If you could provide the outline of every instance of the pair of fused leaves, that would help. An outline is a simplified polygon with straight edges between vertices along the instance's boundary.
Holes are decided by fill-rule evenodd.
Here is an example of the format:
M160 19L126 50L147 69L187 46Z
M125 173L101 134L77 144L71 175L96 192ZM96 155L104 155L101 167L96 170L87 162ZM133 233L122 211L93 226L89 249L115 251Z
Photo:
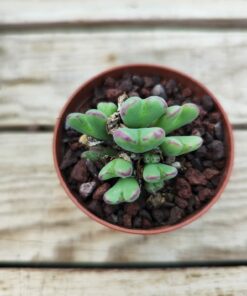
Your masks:
M120 158L118 158L111 161L104 166L99 173L99 180L105 181L109 179L118 177L120 178L104 195L104 199L106 203L117 204L123 202L132 202L138 198L140 193L140 188L138 183L135 178L131 177L133 170L133 166L131 162Z
M88 110L85 114L81 113L72 113L67 116L66 121L66 127L69 127L79 132L95 138L101 140L109 140L110 136L107 132L106 127L107 122L107 118L112 114L117 111L117 106L113 103L102 102L97 105L97 109L92 109Z

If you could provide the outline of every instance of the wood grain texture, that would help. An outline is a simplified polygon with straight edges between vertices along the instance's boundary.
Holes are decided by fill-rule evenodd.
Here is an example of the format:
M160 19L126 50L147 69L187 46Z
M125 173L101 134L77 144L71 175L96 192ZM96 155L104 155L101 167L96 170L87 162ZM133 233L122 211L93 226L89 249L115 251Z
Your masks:
M127 295L132 296L142 295L147 296L153 295L158 296L168 295L177 296L210 296L245 296L247 293L247 267L233 267L231 268L203 268L140 270L108 270L58 269L4 269L0 270L0 290L3 296L14 296L25 295L32 296L41 295L52 296L55 294L61 296L65 296L73 294L75 296L89 296L94 295L109 296L114 295L123 296Z
M141 20L193 19L237 19L246 18L247 8L247 3L243 0L237 0L233 2L230 0L210 0L204 1L186 0L188 1L178 0L169 1L167 0L154 0L150 2L149 0L126 0L122 1L106 0L105 1L97 0L92 1L88 0L57 1L55 0L39 0L35 1L29 0L22 1L16 0L1 0L0 17L0 24L13 23L48 22L85 21L83 22L106 21L129 21L138 19Z
M0 169L0 261L57 262L174 262L209 260L238 260L247 259L246 243L247 239L247 201L246 197L247 187L246 179L247 165L247 144L246 140L247 131L235 131L236 146L236 157L235 168L231 181L219 202L202 218L190 225L173 233L153 236L142 236L130 235L114 232L92 221L77 209L61 189L53 168L51 153L51 133L2 133L0 137L0 152L1 156Z
M121 64L144 62L171 66L182 70L204 83L219 98L229 115L232 123L237 124L247 124L247 99L246 92L247 62L246 58L247 48L247 32L243 31L234 32L220 31L207 32L194 30L190 31L168 30L159 29L141 30L136 30L66 33L20 34L0 35L0 127L8 126L53 125L60 110L67 98L82 82L101 71L107 68Z

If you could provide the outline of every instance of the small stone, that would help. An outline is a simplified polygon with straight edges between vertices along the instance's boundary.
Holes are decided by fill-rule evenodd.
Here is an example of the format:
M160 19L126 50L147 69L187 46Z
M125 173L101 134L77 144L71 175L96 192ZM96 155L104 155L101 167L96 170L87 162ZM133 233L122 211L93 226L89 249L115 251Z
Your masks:
M105 204L104 202L103 209L103 210L106 216L110 216L115 211L116 207L115 205Z
M163 86L160 84L158 84L154 86L151 92L152 95L161 97L166 100L167 99L167 95L165 90Z
M132 216L128 214L124 214L123 217L123 223L124 227L129 228L133 227L132 226Z
M83 183L87 181L89 176L88 175L87 166L86 168L85 161L81 159L81 160L76 163L71 171L70 175L71 179L72 179L78 182Z
M133 86L132 83L131 79L126 79L122 81L119 86L120 90L121 90L125 92L131 91Z
M199 170L191 168L190 168L186 171L185 176L187 180L188 180L191 185L206 185L207 183L207 181L205 177Z
M139 93L135 91L132 91L128 93L128 97L135 97L133 96L139 97Z
M96 200L100 200L102 199L105 192L110 188L110 184L109 183L105 183L103 184L96 189L92 197L92 198Z
M154 86L155 82L153 78L148 76L145 76L144 79L144 86L145 88L149 88Z
M94 99L95 101L99 101L100 99L104 99L105 93L104 95L104 91L102 87L95 87L94 90Z
M102 218L103 214L102 211L102 207L100 202L96 200L91 200L87 206L88 209L93 213L98 216Z
M114 87L116 82L114 78L110 77L107 77L104 82L104 85L108 87Z
M218 175L216 176L211 179L211 183L212 183L214 187L217 187L220 181L221 177L221 176Z
M192 94L192 90L189 88L185 88L184 90L183 88L182 95L182 96L186 98L186 97L190 97Z
M166 157L165 163L169 165L170 165L175 162L176 158L175 156L170 156Z
M188 202L184 199L183 198L175 197L175 202L177 205L178 206L182 209L184 209L188 206Z
M176 183L176 188L178 196L185 199L189 199L192 195L191 185L189 183L186 179L182 178L177 178Z
M137 215L137 214L140 209L140 205L137 203L131 203L129 205L128 203L125 207L125 210L126 214L127 214L131 216L133 216Z
M203 170L203 166L199 158L193 158L191 161L192 166L197 169L201 171Z
M207 160L203 161L203 166L207 168L208 168L213 166L213 162L210 160Z
M223 140L224 138L224 133L223 126L221 122L217 122L214 127L214 129L215 135L218 140Z
M220 113L218 112L213 112L209 114L209 121L212 123L216 123L220 121L221 117Z
M212 196L213 194L212 190L208 188L204 188L200 190L198 196L199 200L203 202L204 201Z
M161 195L163 194L158 193L154 195L150 195L147 200L146 202L148 207L151 208L158 208L162 206L165 202L166 200L164 196Z
M170 79L166 84L166 91L167 95L172 95L173 92L177 85L176 81L172 79Z
M143 78L137 75L133 75L132 78L132 80L133 84L138 86L141 87L144 85L144 81Z
M182 216L183 218L184 211L178 207L175 207L171 209L170 216L168 222L170 224L174 224L180 220L181 220Z
M211 180L212 178L220 173L217 169L210 168L206 168L208 169L205 169L203 173L206 178L206 179Z
M202 104L203 108L207 111L211 111L213 109L214 105L214 103L211 97L207 95L204 95L202 98Z
M60 166L60 169L63 170L67 168L76 163L78 159L77 155L75 155L75 154L70 148L65 154L63 158L62 162Z
M217 160L219 161L215 161L214 164L217 169L223 169L225 166L225 160Z
M84 198L86 198L91 195L94 190L96 187L96 182L94 181L90 182L88 182L81 184L81 185L79 189L80 195Z
M142 224L142 218L139 216L138 216L134 218L133 225L134 228L141 228Z
M164 223L165 220L168 219L169 215L168 213L168 218L166 214L167 214L167 211L163 209L153 209L152 212L152 216L156 222L157 221L160 224Z
M149 220L150 221L152 221L152 218L150 214L147 210L143 209L140 211L140 216Z
M141 96L144 98L146 98L150 96L151 94L150 90L149 90L146 88L142 88L140 92Z
M110 88L106 90L106 98L110 101L116 101L117 98L123 93L120 89Z
M88 170L91 174L93 177L98 178L98 170L96 166L94 165L93 161L92 161L88 159L86 161L86 166Z
M224 156L225 158L225 150L224 145L221 141L217 140L214 140L213 142L208 145L208 148L210 153L213 160L218 160L223 158Z
M148 219L144 218L142 220L142 228L147 229L152 227L152 225L150 221Z
M207 145L208 144L209 144L214 140L213 135L208 132L206 132L204 138L204 139Z
M177 161L171 164L171 165L176 168L179 169L183 168L182 167L181 163Z
M111 215L106 217L106 220L111 223L114 224L118 224L118 216L115 214L111 214Z
M207 146L203 145L196 151L196 155L200 158L205 158L206 157L208 152L206 147Z

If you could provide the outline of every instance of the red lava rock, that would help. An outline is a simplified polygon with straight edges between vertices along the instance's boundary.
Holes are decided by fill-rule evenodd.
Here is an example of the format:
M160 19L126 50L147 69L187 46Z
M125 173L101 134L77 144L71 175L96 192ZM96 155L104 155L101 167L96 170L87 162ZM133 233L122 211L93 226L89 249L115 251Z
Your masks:
M191 185L206 185L207 183L207 181L205 177L199 170L191 168L190 168L186 171L185 176L187 180L188 180Z
M170 216L168 222L170 224L174 224L180 220L181 220L182 216L183 218L184 211L178 207L175 207L171 209Z
M201 206L201 202L198 196L194 196L193 198L195 202L195 209L199 209Z
M218 186L219 182L220 182L221 176L219 175L216 176L211 179L211 181L214 186Z
M177 178L176 183L176 189L179 196L180 197L185 199L189 199L192 195L191 186L187 180L183 178Z
M65 154L63 158L62 162L60 166L60 169L63 170L76 163L78 159L77 154L76 156L70 148Z
M212 190L208 188L203 188L203 189L199 191L198 197L200 201L204 201L212 196L213 194Z
M98 216L101 217L103 216L101 203L99 201L95 200L91 200L88 204L87 206L89 210Z
M151 94L150 90L149 90L146 88L142 88L141 91L141 96L144 98L146 98L150 96Z
M106 90L106 98L111 101L113 101L117 99L117 98L124 92L119 89L114 88L110 88Z
M166 91L168 95L170 95L174 92L173 91L177 84L175 80L171 79L166 83Z
M131 216L133 216L137 215L137 214L140 209L140 205L137 203L131 203L129 205L128 203L125 207L125 210L126 214L127 214Z
M103 209L106 215L106 216L110 216L115 210L115 206L113 205L106 204L104 203Z
M215 161L214 163L215 167L219 169L223 169L225 165L225 160L218 160L220 161Z
M138 86L141 87L144 85L144 81L143 78L137 75L133 75L132 78L132 80L133 84Z
M105 183L101 185L100 185L95 191L92 197L93 199L98 200L102 199L103 196L106 191L110 188L110 184L109 183Z
M221 119L221 116L219 112L212 112L214 113L210 113L209 117L209 121L212 123L216 123L220 121L219 120Z
M213 109L214 105L214 103L211 97L207 95L204 95L202 98L202 104L203 108L207 111L211 111Z
M196 152L197 157L201 158L206 157L208 152L206 147L204 146L206 145L202 145Z
M217 160L222 159L225 155L225 150L224 145L221 141L217 140L214 140L213 142L208 145L209 152L211 153L211 156L213 160Z
M74 151L79 149L82 148L82 144L77 141L78 142L70 143L69 145L72 151L73 150Z
M92 194L92 193L96 187L96 182L94 181L90 182L89 182L81 184L80 188L79 189L80 194L83 198L87 198L88 196Z
M93 161L92 161L88 159L87 159L85 163L86 165L86 167L93 177L98 178L98 172L99 172Z
M131 91L132 89L132 85L133 87L132 82L130 78L129 79L123 80L120 84L119 86L120 90L124 91L125 92Z
M155 82L153 78L148 76L145 76L144 79L144 86L145 88L149 88L154 86Z
M123 217L123 225L127 228L131 228L132 226L132 216L127 214L124 214Z
M116 82L114 78L110 77L107 77L104 82L104 85L108 87L114 87Z
M185 88L184 90L183 88L182 95L184 97L190 97L192 94L192 92L190 88Z
M207 168L210 167L211 167L213 166L213 162L210 160L206 160L204 161L203 162L203 166Z
M87 181L89 176L88 175L87 166L86 168L85 161L81 159L81 160L76 163L73 168L70 174L71 179L72 179L78 182L83 183Z
M144 218L142 220L142 228L147 229L147 228L151 228L152 226L152 224L148 219Z
M169 213L170 213L168 210L164 209L153 209L152 212L152 216L154 219L156 221L161 224L165 222L169 217Z
M133 223L133 227L136 228L141 228L142 224L142 218L140 216L136 216L134 219Z
M152 221L152 218L150 214L147 210L143 209L141 210L140 211L140 216L144 218L150 220L148 221Z
M188 206L188 202L184 199L183 198L175 197L175 202L177 205L178 206L182 209L184 209Z
M192 166L197 169L201 171L203 170L203 166L199 158L193 158L191 161Z
M203 173L206 178L206 179L211 180L212 178L220 173L217 169L210 168L206 168L208 169L205 169Z

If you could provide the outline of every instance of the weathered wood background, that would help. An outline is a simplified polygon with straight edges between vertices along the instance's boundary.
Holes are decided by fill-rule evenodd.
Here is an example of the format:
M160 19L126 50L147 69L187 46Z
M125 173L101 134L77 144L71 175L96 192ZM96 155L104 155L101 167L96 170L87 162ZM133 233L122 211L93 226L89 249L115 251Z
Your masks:
M143 287L143 295L231 295L247 295L247 267L223 267L233 262L246 263L247 257L247 81L247 2L243 0L172 1L164 0L83 1L29 0L1 0L0 5L0 265L7 267L0 272L0 295L66 295L70 289L76 295L112 295L139 294L138 284ZM234 127L236 150L235 168L230 182L220 201L200 220L176 232L152 237L136 236L113 232L93 222L79 211L71 202L60 187L54 171L51 153L52 129L59 111L72 91L82 82L98 72L111 66L138 62L156 63L181 69L206 84L222 102ZM100 263L109 265L114 263L129 264L176 264L177 269L129 270L38 269L44 262L51 264L69 263L79 265ZM214 262L222 268L179 268L180 264L206 263L210 261ZM8 269L8 264L19 266L24 263L37 269Z

